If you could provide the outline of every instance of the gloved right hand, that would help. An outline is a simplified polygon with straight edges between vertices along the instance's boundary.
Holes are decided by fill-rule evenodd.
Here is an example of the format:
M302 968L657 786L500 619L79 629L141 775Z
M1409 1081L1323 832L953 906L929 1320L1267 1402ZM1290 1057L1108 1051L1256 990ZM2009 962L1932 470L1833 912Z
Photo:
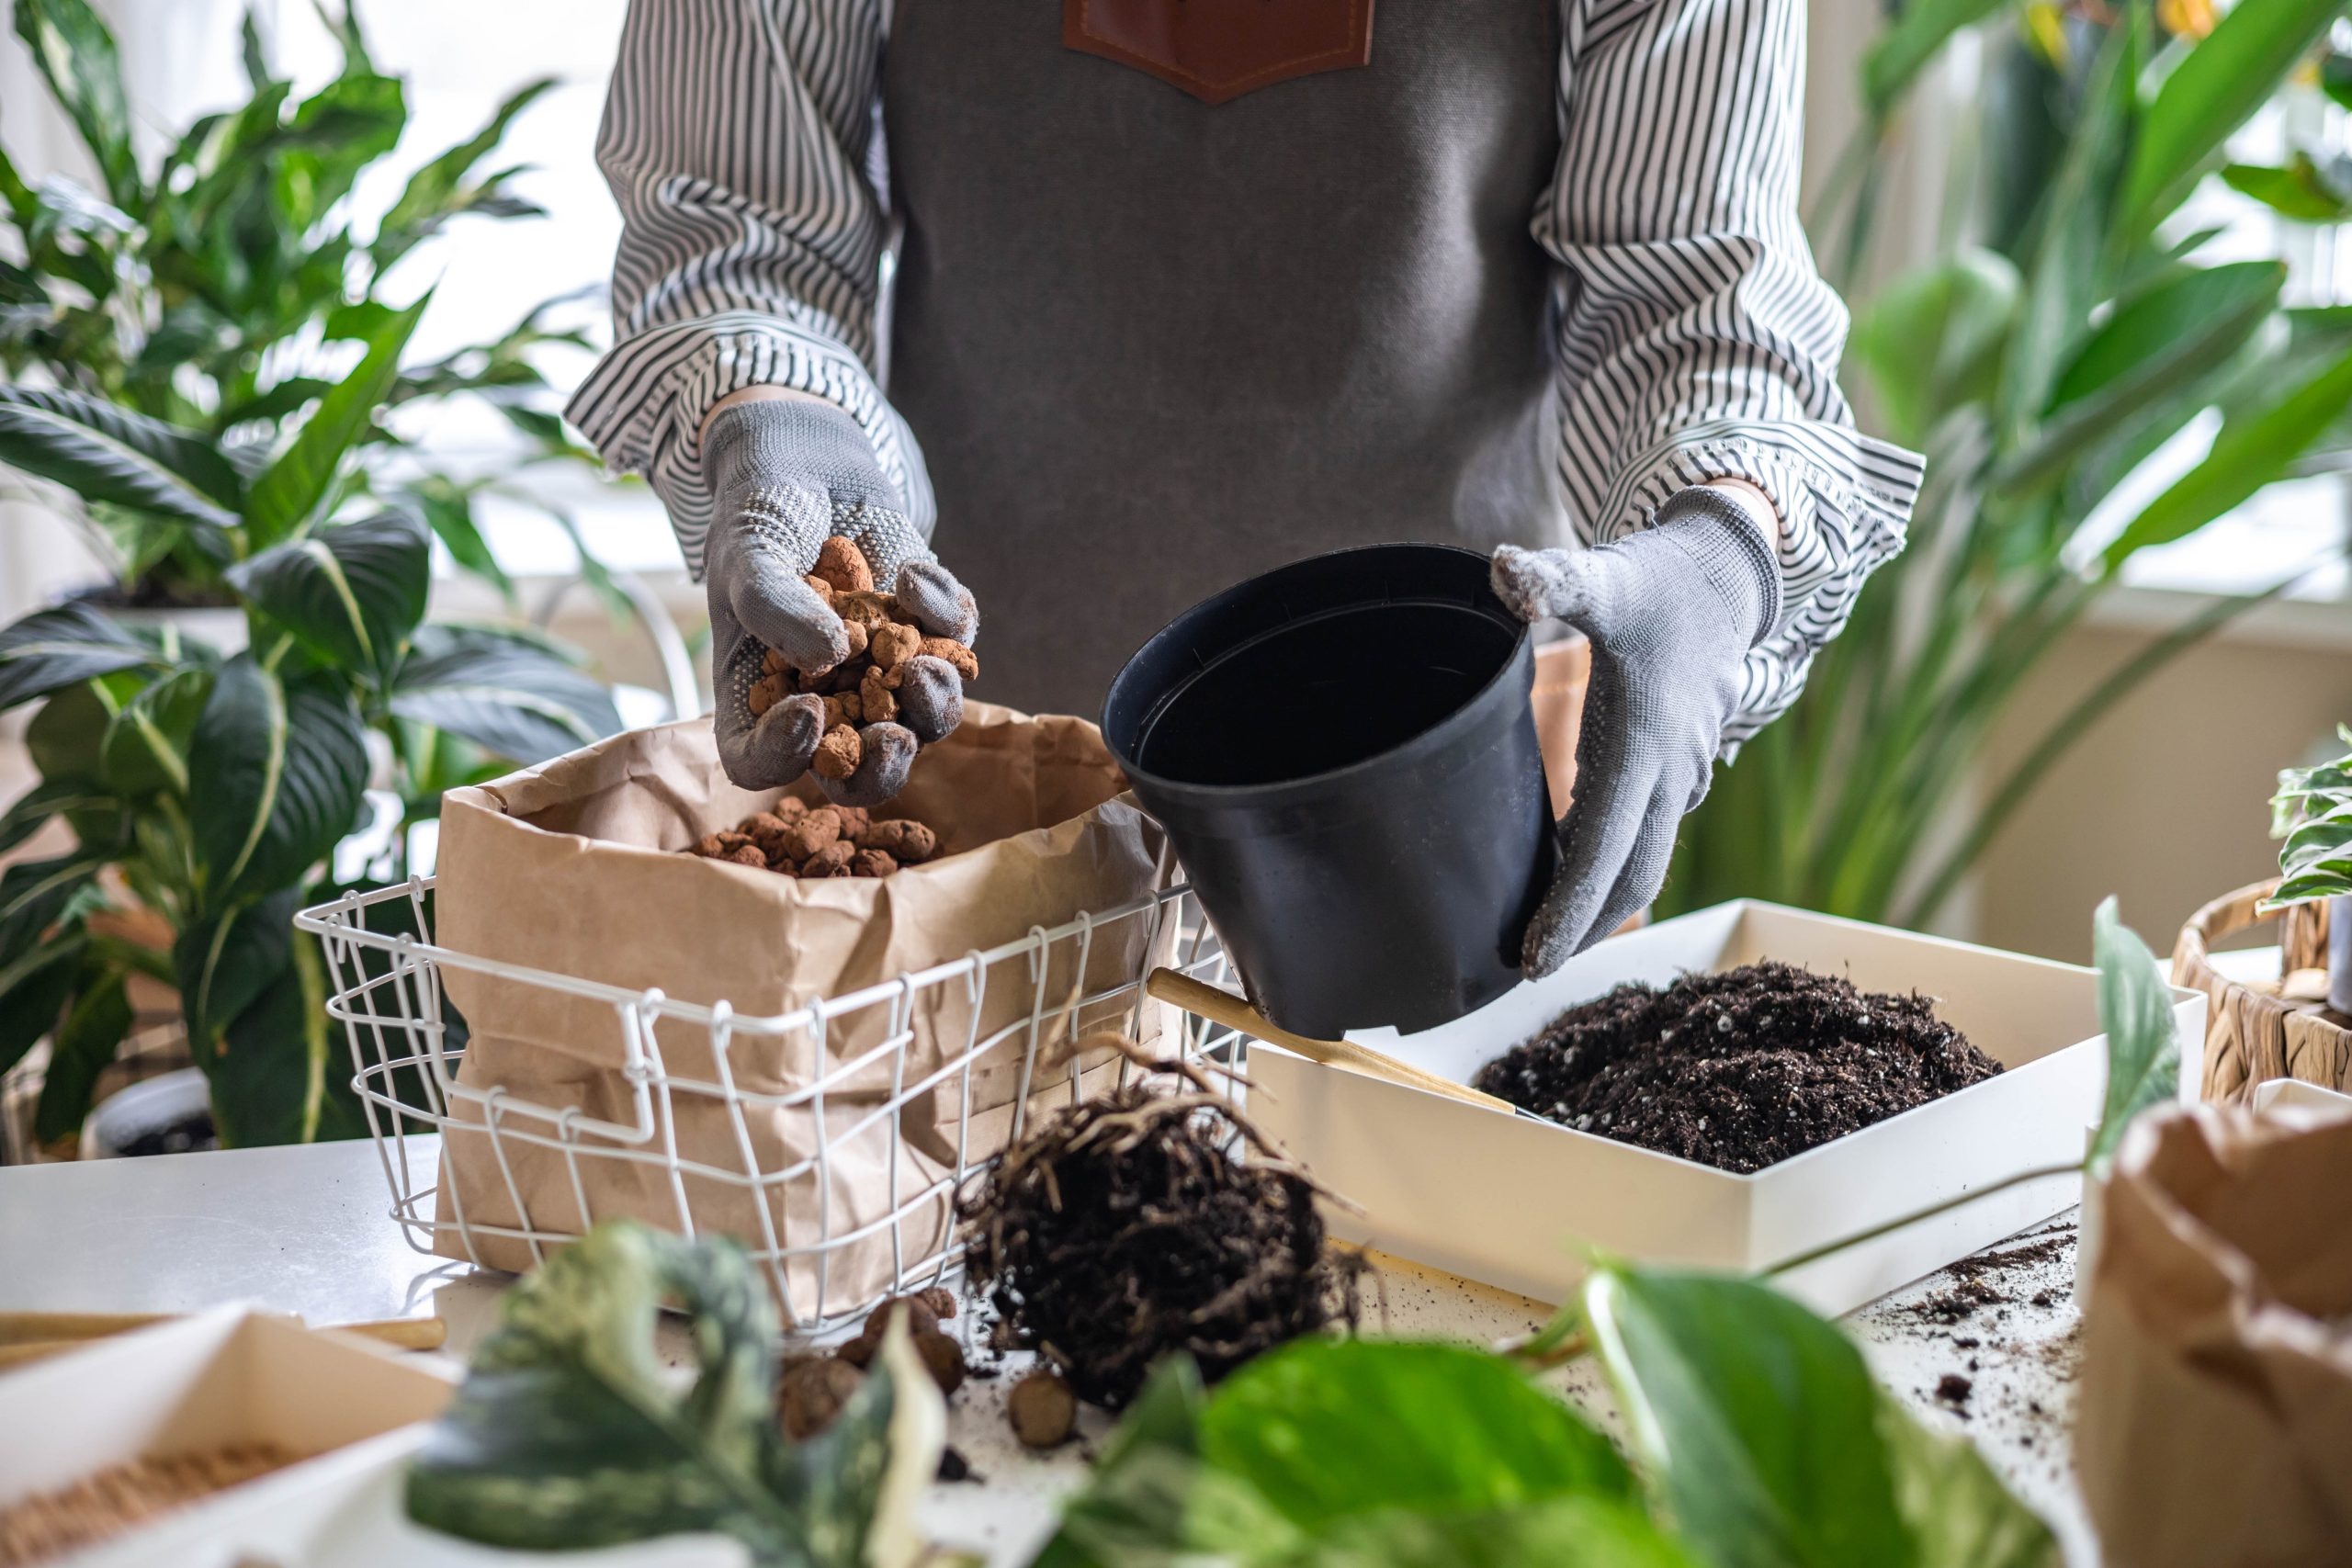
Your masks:
M815 695L789 695L754 716L748 699L770 648L796 670L818 674L849 655L849 638L840 618L805 581L825 538L838 535L853 540L926 633L970 644L978 627L972 596L939 561L907 516L865 434L846 412L829 403L796 399L757 399L729 406L712 419L704 439L703 462L716 504L704 559L712 636L716 735L720 760L730 780L744 789L768 789L790 784L808 771L824 729L822 703ZM820 790L840 805L872 806L898 794L920 744L944 738L961 721L961 678L945 660L924 655L912 660L897 695L899 719L864 727L861 761L847 780L819 779Z

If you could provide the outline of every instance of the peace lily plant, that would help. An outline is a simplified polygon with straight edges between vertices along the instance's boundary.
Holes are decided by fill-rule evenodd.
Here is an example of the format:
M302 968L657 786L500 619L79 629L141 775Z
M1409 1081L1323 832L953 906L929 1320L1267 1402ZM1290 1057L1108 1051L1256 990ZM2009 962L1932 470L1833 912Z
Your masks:
M246 50L256 94L243 109L203 120L151 172L133 157L113 41L81 0L17 0L17 26L105 177L104 197L53 178L34 191L0 157L0 206L24 259L0 263L0 464L54 487L130 545L132 576L155 570L243 613L248 646L233 652L74 600L0 628L0 712L38 702L27 739L40 782L0 814L0 852L62 819L74 847L0 875L0 1072L53 1036L34 1131L44 1144L72 1135L134 1019L128 982L141 975L174 987L223 1142L245 1145L354 1135L366 1131L327 1016L322 953L288 924L300 903L329 894L330 854L358 825L370 783L399 798L401 821L435 813L442 790L568 750L619 728L608 694L550 644L520 629L425 623L433 525L461 563L477 552L464 495L424 479L388 484L379 457L398 445L384 412L435 389L530 384L517 341L456 361L404 369L401 359L425 303L395 308L374 292L395 254L458 214L509 209L502 175L469 176L520 103L510 103L482 135L424 167L364 247L342 214L357 170L390 148L401 124L399 83L375 73L347 17L345 73L308 100L267 75L250 21ZM167 949L136 940L122 912L160 915L172 935ZM297 342L356 344L356 363L330 375L331 356L291 353Z
M505 99L478 133L422 164L387 200L369 176L395 150L408 123L405 82L376 69L355 9L328 17L343 54L339 73L307 96L273 70L254 17L243 22L244 101L194 121L157 160L138 157L113 37L85 0L16 0L15 28L96 171L96 189L58 172L30 181L0 152L0 432L20 443L45 412L15 397L25 386L74 392L193 434L249 469L302 423L402 297L413 298L432 241L454 224L526 220L544 212L513 187L522 169L494 157L512 123L554 84L537 80ZM495 411L522 439L520 457L494 475L464 475L381 421L364 430L345 483L383 494L425 519L455 563L512 597L512 586L477 525L475 502L487 491L540 510L580 542L571 518L512 481L517 468L594 460L548 406L555 396L540 364L548 351L590 346L581 332L549 325L551 299L492 340L399 367L381 398L413 430L417 416L462 399ZM156 607L227 603L214 515L166 494L131 495L67 479L68 493L45 495L119 567L107 602ZM599 562L582 551L582 572L611 605L619 600Z

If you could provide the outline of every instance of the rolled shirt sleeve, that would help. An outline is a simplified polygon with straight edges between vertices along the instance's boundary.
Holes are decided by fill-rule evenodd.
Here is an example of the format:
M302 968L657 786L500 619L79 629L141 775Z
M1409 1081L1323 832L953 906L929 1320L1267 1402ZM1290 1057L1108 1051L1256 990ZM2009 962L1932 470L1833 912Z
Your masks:
M633 0L625 25L596 152L625 222L613 287L616 344L573 396L566 413L616 469L644 473L667 507L690 567L698 573L713 503L700 469L699 431L714 402L744 387L771 385L820 396L851 413L873 442L882 471L901 489L911 519L927 535L935 511L919 447L879 389L872 368L887 212L869 171L875 151L877 80L884 30L883 0Z
M1566 0L1560 83L1561 158L1532 228L1559 265L1555 479L1577 536L1600 545L1651 525L1657 507L1678 490L1713 479L1745 479L1770 497L1781 518L1781 618L1747 655L1740 703L1724 735L1726 757L1797 698L1815 652L1843 627L1864 578L1900 550L1922 472L1917 456L1858 433L1835 378L1849 321L1841 301L1819 276L1797 217L1804 28L1801 0Z

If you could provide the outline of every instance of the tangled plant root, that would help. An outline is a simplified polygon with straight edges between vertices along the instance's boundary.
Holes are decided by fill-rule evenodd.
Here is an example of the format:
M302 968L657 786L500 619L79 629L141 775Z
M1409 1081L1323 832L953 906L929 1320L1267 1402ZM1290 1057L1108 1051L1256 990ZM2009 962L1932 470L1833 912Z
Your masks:
M1080 1398L1116 1411L1135 1398L1151 1367L1168 1352L1188 1351L1211 1382L1283 1341L1357 1319L1359 1256L1328 1249L1313 1179L1284 1159L1190 1063L1160 1062L1150 1070L1183 1078L1187 1089L1170 1095L1136 1083L1062 1111L1026 1135L958 1204L975 1234L967 1264L1020 1344L1036 1349L1059 1370Z

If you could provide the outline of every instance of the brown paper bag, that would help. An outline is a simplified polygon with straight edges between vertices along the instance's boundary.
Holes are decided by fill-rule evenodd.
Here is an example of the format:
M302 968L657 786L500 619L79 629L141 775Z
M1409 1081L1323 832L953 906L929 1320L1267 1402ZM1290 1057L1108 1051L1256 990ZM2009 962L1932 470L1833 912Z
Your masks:
M2084 1495L2110 1568L2352 1564L2352 1226L2344 1217L2352 1185L2352 1120L2300 1122L2208 1105L2152 1116L2128 1135L2102 1199L2099 1245L2089 1299L2076 1448Z
M650 1031L649 1073L628 1077L629 1007L449 967L442 980L470 1031L458 1081L497 1100L452 1103L453 1117L499 1133L448 1131L442 1157L442 1221L463 1221L474 1243L443 1230L440 1251L513 1269L536 1261L525 1230L560 1236L620 1215L688 1232L725 1232L775 1258L768 1275L796 1323L847 1310L947 1243L953 1226L947 1192L918 1197L1001 1145L1026 1056L1035 1106L1067 1094L1073 1042L1099 1031L1152 1038L1159 1013L1129 990L1153 942L1175 933L1147 915L1056 943L1043 964L1024 956L987 964L978 977L910 987L888 983L1154 894L1168 864L1161 833L1136 806L1092 724L968 703L961 728L920 754L905 792L882 813L923 820L940 835L938 856L884 879L798 880L678 852L779 797L739 790L723 774L707 718L629 733L445 800L436 897L438 940L458 952L706 1006L729 1003L737 1021L722 1054L707 1027L665 1017ZM846 998L868 987L878 995L813 1027L774 1022L818 998ZM922 1081L992 1039L995 1046L919 1094ZM515 1101L576 1112L568 1126L516 1110ZM1041 1005L1048 1016L1033 1043L1028 1021Z

